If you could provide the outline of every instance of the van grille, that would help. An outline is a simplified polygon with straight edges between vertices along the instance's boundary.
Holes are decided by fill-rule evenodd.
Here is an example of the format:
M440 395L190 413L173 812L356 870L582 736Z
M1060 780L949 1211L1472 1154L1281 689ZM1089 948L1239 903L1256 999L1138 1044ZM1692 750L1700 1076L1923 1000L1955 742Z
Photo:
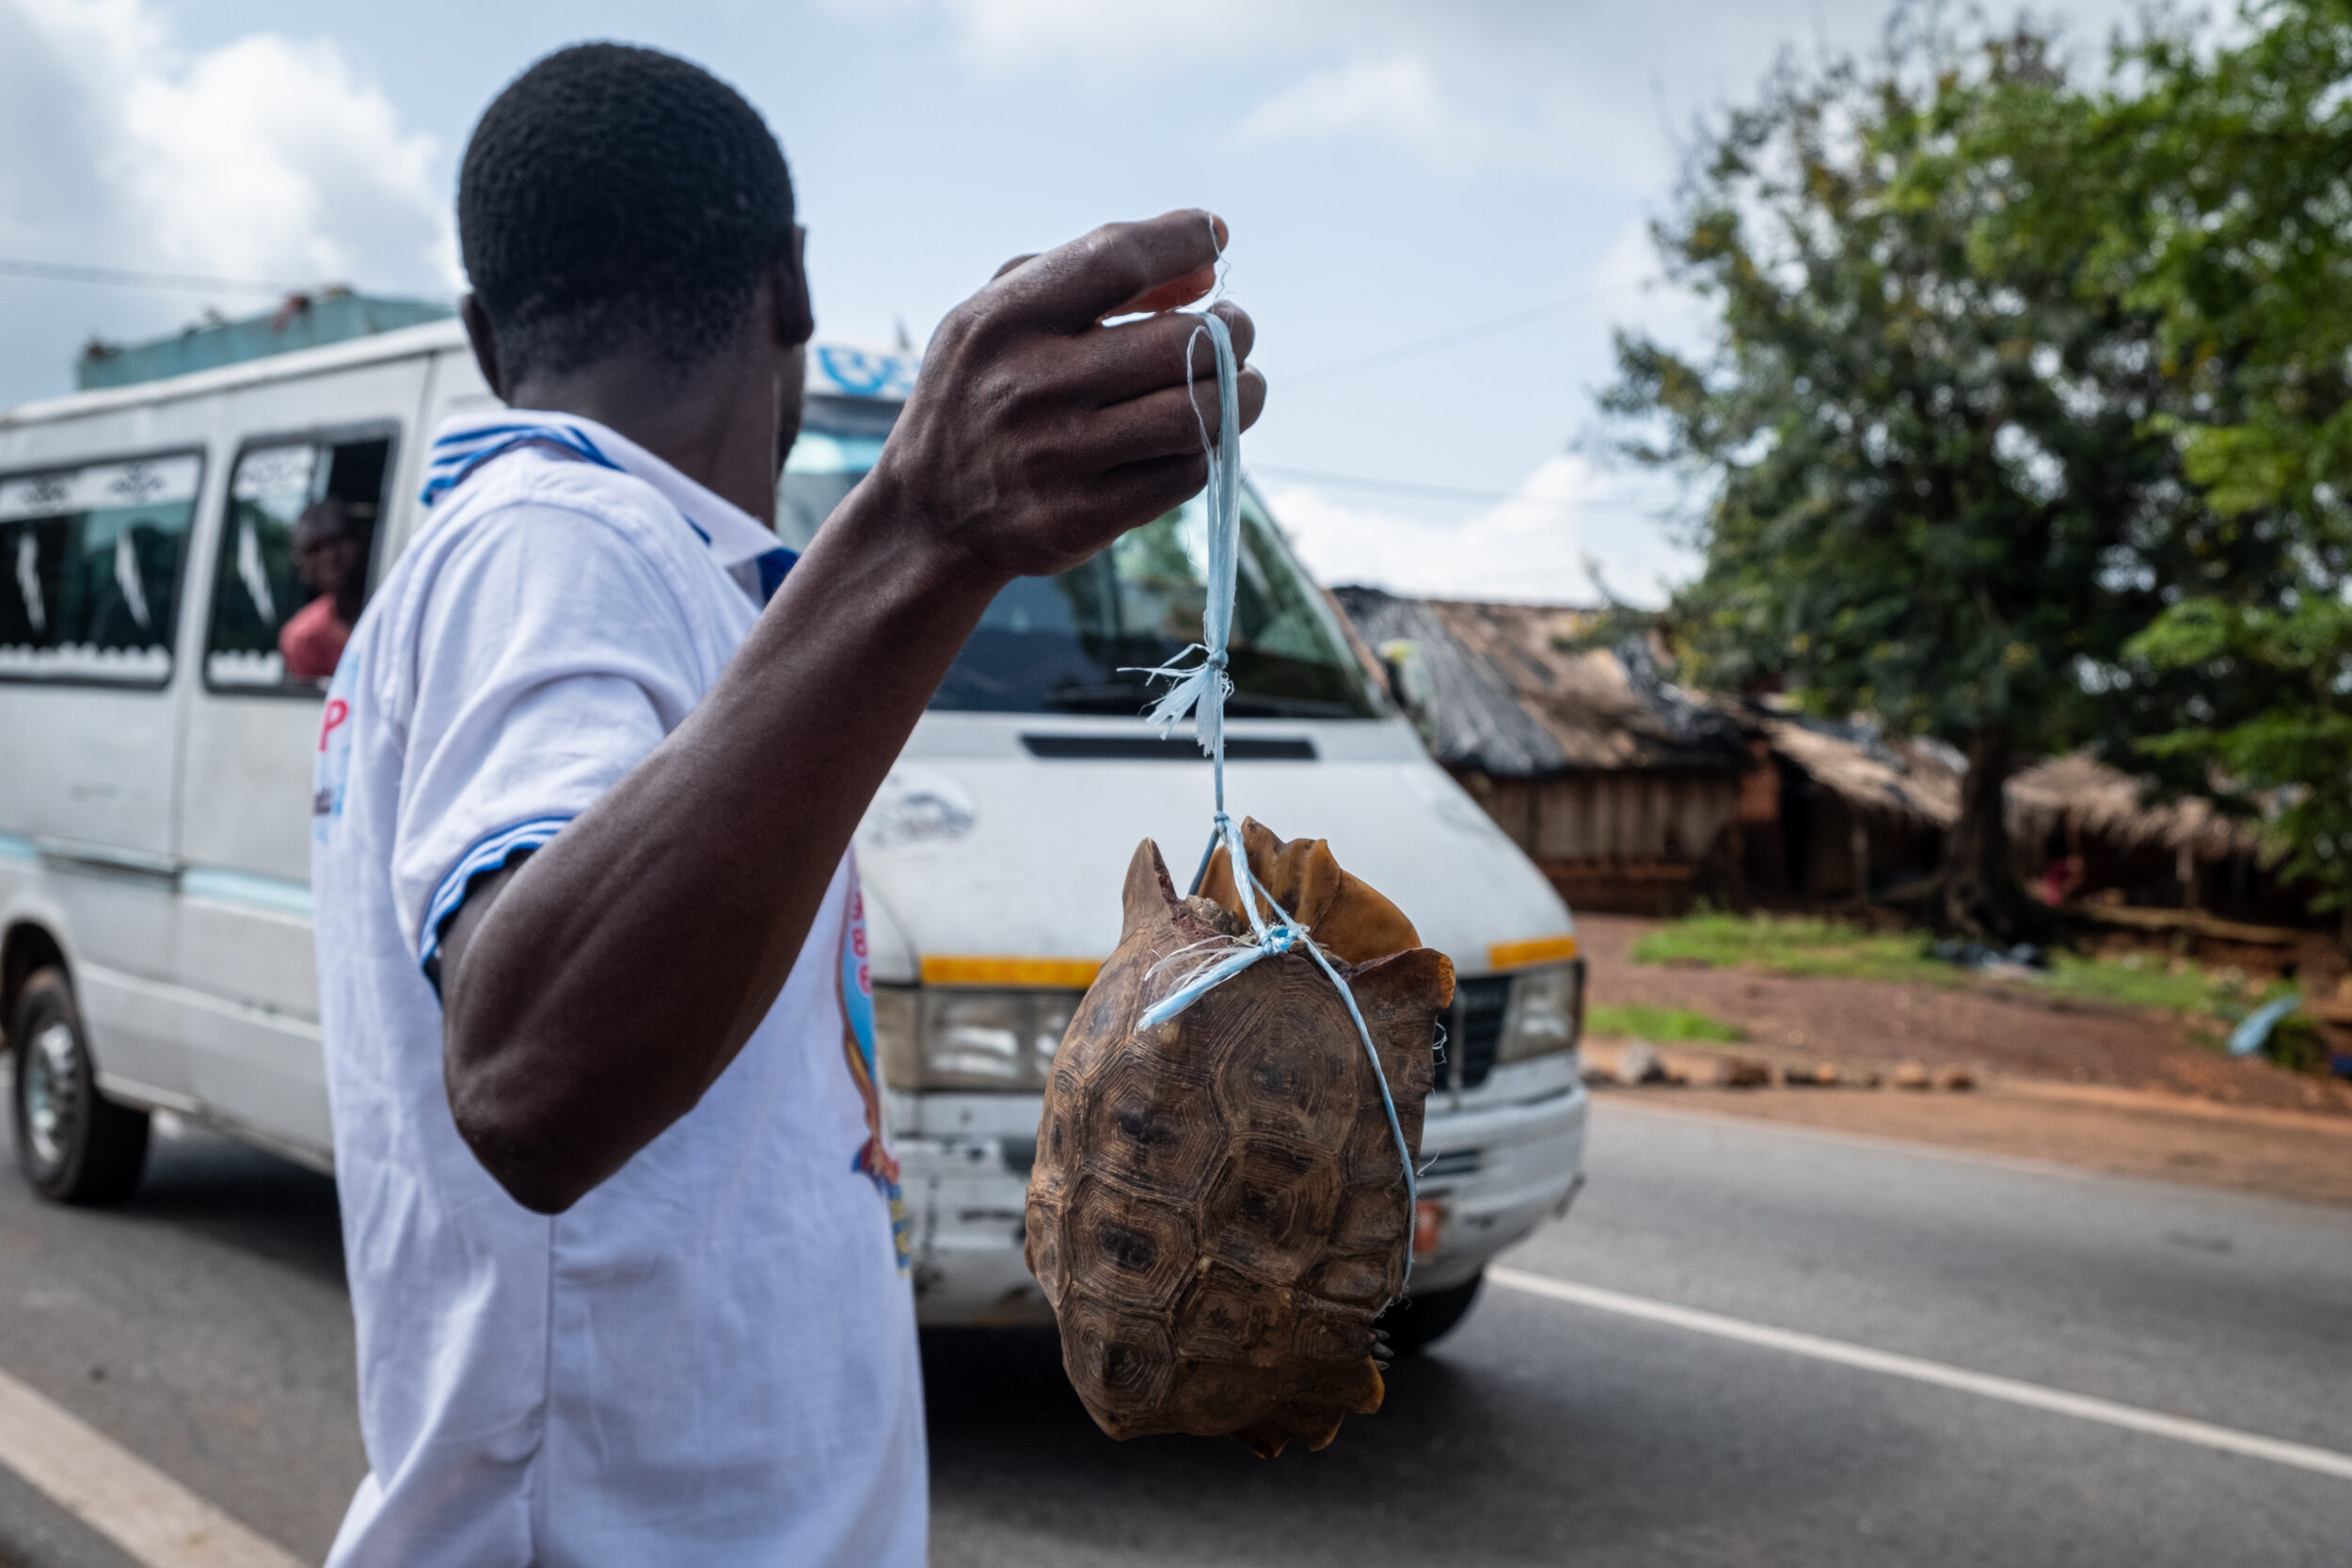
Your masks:
M1020 737L1030 755L1046 760L1109 760L1205 763L1209 759L1190 735L1176 736L1025 733ZM1305 736L1228 736L1224 745L1228 762L1274 761L1317 761L1319 755L1312 738Z
M1509 993L1510 978L1506 974L1458 981L1454 1001L1448 1016L1448 1030L1461 1089L1473 1089L1483 1085L1494 1066Z

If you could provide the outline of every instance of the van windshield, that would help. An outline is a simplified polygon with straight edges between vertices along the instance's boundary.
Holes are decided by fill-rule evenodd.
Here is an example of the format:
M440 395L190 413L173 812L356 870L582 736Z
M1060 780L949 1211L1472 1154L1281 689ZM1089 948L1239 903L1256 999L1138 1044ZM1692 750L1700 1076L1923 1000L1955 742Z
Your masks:
M1207 513L1197 498L1057 577L1016 579L993 601L931 701L934 710L1137 714L1167 683L1150 684L1137 669L1167 664L1202 637ZM1235 689L1227 709L1236 717L1341 719L1377 717L1379 711L1329 606L1295 561L1254 494L1244 488L1241 551L1230 669ZM780 483L778 526L786 545L803 549L832 511L876 461L897 404L813 397Z

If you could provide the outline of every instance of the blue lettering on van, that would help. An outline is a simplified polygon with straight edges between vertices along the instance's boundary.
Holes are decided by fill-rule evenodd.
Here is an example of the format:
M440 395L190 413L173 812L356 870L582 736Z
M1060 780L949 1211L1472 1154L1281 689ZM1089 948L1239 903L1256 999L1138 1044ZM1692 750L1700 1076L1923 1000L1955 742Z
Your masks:
M815 350L818 369L824 377L847 394L861 397L903 399L912 392L919 361L910 356L870 353L837 346L818 345Z

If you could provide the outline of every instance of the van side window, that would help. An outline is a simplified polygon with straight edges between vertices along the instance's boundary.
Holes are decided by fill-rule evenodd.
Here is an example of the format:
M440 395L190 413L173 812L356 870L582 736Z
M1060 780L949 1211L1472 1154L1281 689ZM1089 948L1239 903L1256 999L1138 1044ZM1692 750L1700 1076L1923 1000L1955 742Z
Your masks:
M207 685L232 690L317 690L326 686L365 600L373 546L390 450L389 437L343 441L293 441L251 447L241 454L230 479L229 514L217 550L205 664Z
M93 680L160 686L169 679L183 557L201 477L201 457L183 454L93 465L0 479L0 678Z

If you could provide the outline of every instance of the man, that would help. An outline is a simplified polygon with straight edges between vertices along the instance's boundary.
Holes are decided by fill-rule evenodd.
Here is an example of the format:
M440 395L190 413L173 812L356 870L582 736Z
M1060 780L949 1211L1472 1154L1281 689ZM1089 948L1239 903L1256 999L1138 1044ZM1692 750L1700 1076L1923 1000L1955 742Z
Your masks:
M286 679L298 682L324 682L331 677L361 610L364 596L367 533L352 519L348 506L340 498L328 497L310 504L299 516L290 537L296 577L318 595L288 618L278 634L278 643Z
M1009 267L944 323L882 457L796 562L769 531L780 456L796 428L811 316L785 162L754 109L698 68L653 52L596 44L541 60L487 109L465 154L458 198L469 336L505 410L452 420L434 444L429 518L364 612L331 688L319 750L314 859L321 990L370 1465L330 1560L338 1564L914 1564L925 1554L925 1464L911 1297L894 1221L894 1169L872 1105L870 1015L850 832L979 611L1012 577L1065 569L1201 486L1200 419L1216 425L1214 381L1184 316L1103 321L1197 300L1210 285L1222 230L1199 212L1111 228ZM1264 387L1248 372L1241 417L1254 420ZM1248 318L1219 305L1246 354Z

